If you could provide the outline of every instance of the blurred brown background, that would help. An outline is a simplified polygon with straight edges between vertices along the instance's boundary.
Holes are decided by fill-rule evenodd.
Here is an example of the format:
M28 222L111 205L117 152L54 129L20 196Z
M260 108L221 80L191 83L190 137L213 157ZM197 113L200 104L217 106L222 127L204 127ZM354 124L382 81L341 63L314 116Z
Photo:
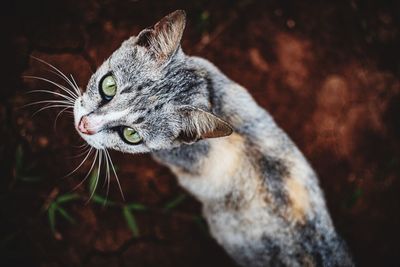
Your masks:
M83 159L77 146L82 143L72 126L72 118L67 115L59 119L55 131L53 125L58 110L48 110L31 117L39 107L20 108L34 100L49 99L48 95L34 96L25 93L34 89L57 89L45 83L22 79L21 75L32 74L56 80L46 66L30 58L31 54L53 64L64 72L72 74L83 89L92 72L122 41L175 9L186 9L189 22L183 38L183 49L189 54L202 56L210 60L231 78L248 88L257 101L270 112L298 145L318 172L336 228L347 241L359 266L399 266L400 186L399 174L400 164L399 136L400 132L400 1L347 0L333 1L258 1L254 0L194 1L161 1L89 0L31 1L18 0L2 7L2 63L0 111L1 130L0 155L1 180L0 189L0 266L235 266L208 234L200 215L200 205L177 186L174 178L167 169L156 164L148 155L136 156L112 153L127 201L122 201L115 183L111 187L108 205L100 202L107 192L101 181L95 198L88 202L88 182L71 191L87 173L91 162L87 162L69 178L61 179Z

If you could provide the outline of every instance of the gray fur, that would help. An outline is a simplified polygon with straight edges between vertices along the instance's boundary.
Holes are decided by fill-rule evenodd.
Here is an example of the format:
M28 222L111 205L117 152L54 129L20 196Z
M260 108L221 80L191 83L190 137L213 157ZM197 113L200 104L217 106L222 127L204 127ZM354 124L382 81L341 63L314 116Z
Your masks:
M301 153L265 110L258 105L245 89L228 78L207 60L185 55L179 45L184 23L184 12L178 11L166 17L152 29L148 29L124 42L100 67L89 81L86 93L75 102L75 124L79 123L81 117L86 114L89 119L101 121L101 130L91 136L80 134L88 143L97 148L105 147L129 153L151 152L159 162L170 167L177 177L180 184L203 204L203 212L213 236L241 266L353 266L352 261L344 243L335 231L315 174ZM99 82L106 73L112 73L116 79L118 87L116 96L109 102L102 100L99 94ZM124 125L134 128L143 138L143 143L135 146L124 143L114 129Z

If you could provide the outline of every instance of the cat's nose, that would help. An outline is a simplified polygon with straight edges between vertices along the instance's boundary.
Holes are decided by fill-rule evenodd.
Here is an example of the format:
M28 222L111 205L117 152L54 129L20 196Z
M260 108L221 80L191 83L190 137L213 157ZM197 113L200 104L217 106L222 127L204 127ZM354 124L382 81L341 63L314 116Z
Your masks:
M91 135L95 134L97 131L95 127L92 127L95 125L91 125L91 124L87 116L83 116L80 121L77 128L78 128L79 131L84 134Z

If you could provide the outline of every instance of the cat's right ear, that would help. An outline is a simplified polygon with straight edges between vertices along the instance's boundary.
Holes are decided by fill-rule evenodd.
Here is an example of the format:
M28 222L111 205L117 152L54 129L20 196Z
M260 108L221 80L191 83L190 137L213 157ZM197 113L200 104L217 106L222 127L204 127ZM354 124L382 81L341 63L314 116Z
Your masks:
M145 48L158 60L164 61L170 58L180 46L180 43L186 23L186 13L182 10L177 10L164 17L151 28L142 30L137 37L136 44Z
M190 106L184 106L178 109L178 113L181 119L181 130L179 135L178 140L188 144L193 143L201 139L222 137L230 135L233 131L231 126L226 122L215 115L211 113L201 109Z

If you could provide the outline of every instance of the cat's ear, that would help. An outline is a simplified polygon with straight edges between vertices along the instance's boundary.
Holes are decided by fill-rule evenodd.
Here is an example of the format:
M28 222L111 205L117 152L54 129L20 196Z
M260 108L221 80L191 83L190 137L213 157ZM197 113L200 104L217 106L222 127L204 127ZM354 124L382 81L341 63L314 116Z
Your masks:
M179 108L178 112L181 118L182 128L180 133L178 139L186 143L192 143L198 140L208 138L213 138L222 137L230 135L233 131L231 126L226 122L213 114L204 110L190 106L186 106Z
M163 18L157 23L152 28L146 29L139 33L136 44L145 48L154 55L157 59L162 60L166 60L178 49L183 33L186 23L186 13L182 10L178 10L171 13Z

